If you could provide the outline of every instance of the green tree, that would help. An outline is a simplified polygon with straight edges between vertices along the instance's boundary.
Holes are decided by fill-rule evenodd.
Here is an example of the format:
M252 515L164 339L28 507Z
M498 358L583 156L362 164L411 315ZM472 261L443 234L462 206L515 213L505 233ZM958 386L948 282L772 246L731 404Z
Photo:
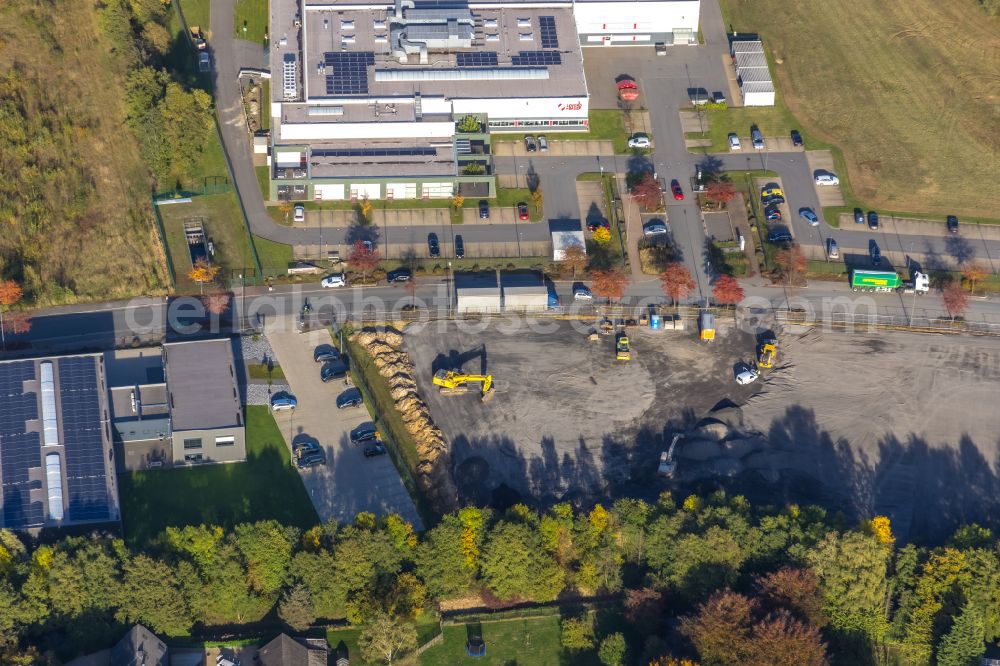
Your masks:
M539 532L533 526L504 520L497 523L489 533L481 555L480 568L482 580L492 592L502 599L524 598L539 601L549 601L555 599L564 586L563 572L552 556L544 551Z
M623 634L619 632L611 634L603 639L599 645L598 654L600 661L606 666L620 666L624 663L626 655L627 647Z
M217 559L217 551L225 535L222 529L217 526L189 526L179 527L167 527L164 533L164 539L171 550L176 554L188 557L195 563L200 571L206 571L214 565Z
M826 604L825 609L833 627L850 632L860 632L874 641L880 641L888 628L884 612L887 593L887 567L892 548L879 542L873 536L857 532L836 533L831 532L807 554L807 559L812 569L819 578Z
M417 636L415 628L409 623L402 622L381 611L362 630L358 639L358 644L363 658L369 663L378 662L391 665L394 660L414 649L417 644Z
M981 610L977 608L971 603L967 603L960 612L950 630L940 641L937 652L936 660L937 666L977 666L984 651L985 639L985 623Z
M458 131L464 133L476 133L480 132L481 126L479 120L474 116L468 115L463 117L461 121L458 124Z
M416 570L427 586L428 592L433 599L459 595L471 589L475 581L474 570L467 567L468 558L463 545L463 539L466 529L458 515L450 514L443 517L440 523L426 533L416 550ZM478 556L478 545L475 550Z
M680 537L676 546L676 558L669 579L686 596L691 599L702 598L711 591L735 583L745 559L745 555L733 534L721 527L713 525L706 530L704 534L687 534Z
M308 590L316 616L329 619L345 617L348 591L343 581L335 576L330 575L336 564L336 559L332 553L325 551L317 552L299 552L293 558L289 571L290 578L301 583Z
M181 561L178 565L178 576L193 614L197 620L209 625L235 624L259 620L271 609L276 597L276 592L258 594L252 589L248 575L235 546L228 539L217 548L215 560L209 568L199 570L190 561Z
M142 623L153 631L169 636L183 635L188 632L192 624L190 614L173 569L165 562L140 554L131 559L124 567L124 575L116 617L119 621L127 623Z
M568 650L588 650L593 648L595 644L594 619L591 614L584 614L576 617L564 618L561 622L560 640L562 647Z
M187 91L179 83L169 82L166 86L164 97L159 105L165 126L165 138L170 150L171 160L171 176L182 182L189 182L192 167L198 162L201 154L210 137L210 132L213 126L211 97L202 90Z
M295 631L305 631L315 622L316 616L308 590L304 585L298 584L287 590L283 595L278 607L278 614L282 621Z
M298 540L298 530L280 525L277 521L271 520L239 525L235 528L235 542L246 563L247 575L251 588L263 593L271 593L276 591L282 586L291 560L293 546Z

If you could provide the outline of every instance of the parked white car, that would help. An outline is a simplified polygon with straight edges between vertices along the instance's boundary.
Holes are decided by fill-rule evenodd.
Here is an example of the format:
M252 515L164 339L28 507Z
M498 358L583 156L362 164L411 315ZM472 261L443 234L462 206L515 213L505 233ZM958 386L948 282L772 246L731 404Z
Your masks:
M759 375L757 370L747 365L743 365L740 370L736 375L735 379L737 384L744 385L750 384L758 379Z
M305 219L305 209L303 205L296 205L293 210L293 220L296 222L303 222Z
M295 409L297 405L297 401L294 397L286 395L277 395L272 398L271 403L271 410L274 412L287 411L291 411Z
M815 181L816 185L825 186L830 186L839 185L839 179L836 175L828 173L822 173L815 176Z
M324 278L321 282L321 286L324 288L334 288L347 286L346 276L342 273L332 274Z
M648 136L640 134L636 134L629 139L628 144L628 148L648 148L651 146L651 142Z
M739 138L736 133L730 133L728 136L729 145L731 150L741 150L741 143Z

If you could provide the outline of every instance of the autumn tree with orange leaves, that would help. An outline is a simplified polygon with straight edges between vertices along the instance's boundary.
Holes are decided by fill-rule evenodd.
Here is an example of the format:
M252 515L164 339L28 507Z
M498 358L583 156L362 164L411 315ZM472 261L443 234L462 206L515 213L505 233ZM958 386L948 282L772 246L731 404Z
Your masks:
M214 315L220 315L224 313L229 309L230 303L230 298L228 293L223 291L214 291L201 296L201 301L208 312Z
M717 203L720 209L734 199L737 193L735 187L731 181L725 180L714 180L707 185L705 196L708 200Z
M358 240L352 245L348 258L348 263L351 268L362 272L363 280L366 281L369 274L379 266L381 259L373 243L367 243L362 240Z
M721 275L716 280L713 286L713 297L716 303L720 305L736 305L744 299L744 291L735 278L728 275ZM736 312L734 308L734 321L736 317Z
M22 313L15 313L8 316L4 322L4 314L12 306L20 302L23 296L23 289L13 280L0 281L0 340L5 350L5 332L22 333L29 331L31 327L31 318Z
M628 282L628 278L623 272L618 269L613 269L594 271L591 274L592 292L597 296L609 299L609 301L616 301L621 299L623 295Z
M984 278L989 274L987 269L983 265L978 262L973 261L963 265L962 272L963 276L970 284L970 293L974 293L975 284Z
M658 210L662 204L662 190L660 184L652 173L646 173L632 188L631 195L634 200L647 211Z
M800 246L794 245L789 248L778 251L774 256L774 262L780 269L790 284L804 274L807 264L806 258Z
M674 305L678 310L680 301L685 298L692 292L695 287L695 282L690 273L684 265L677 262L670 263L660 276L661 287L666 296L670 298Z
M944 288L941 295L943 305L946 310L953 321L968 309L970 295L958 283L952 283Z
M582 271L586 266L588 261L586 252L584 248L578 244L572 244L565 248L562 259L559 262L562 267L571 271L573 278L576 278L578 271Z
M210 264L205 258L199 258L195 263L191 271L188 272L187 277L194 282L198 282L201 292L203 293L204 284L214 281L220 271L220 267L215 265Z

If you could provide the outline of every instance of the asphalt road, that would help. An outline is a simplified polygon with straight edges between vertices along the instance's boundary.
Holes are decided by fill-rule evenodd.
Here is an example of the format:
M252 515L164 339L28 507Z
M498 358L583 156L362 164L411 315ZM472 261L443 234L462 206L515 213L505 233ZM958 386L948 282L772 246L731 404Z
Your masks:
M298 313L307 299L324 321L342 320L350 313L399 311L412 302L412 297L402 286L385 286L325 290L315 285L276 287L272 293L256 288L235 291L231 314L220 318L207 317L195 298L178 298L162 301L151 299L50 308L35 313L30 332L6 336L6 350L0 357L6 357L105 349L133 344L154 344L164 339L176 340L216 333L229 334L244 311L252 324L266 327L273 317ZM939 298L933 294L917 297L900 294L854 294L845 282L815 282L806 288L758 287L746 286L743 307L765 312L770 309L807 308L821 318L825 313L853 307L860 312L896 317L901 322L912 317L932 320L946 315ZM421 279L415 297L423 309L447 310L453 299L450 280L428 276ZM624 303L631 305L667 303L656 277L651 277L628 286ZM965 315L967 321L1000 325L1000 299L972 299ZM553 285L562 305L572 307L572 281L559 281ZM598 312L581 303L582 312Z

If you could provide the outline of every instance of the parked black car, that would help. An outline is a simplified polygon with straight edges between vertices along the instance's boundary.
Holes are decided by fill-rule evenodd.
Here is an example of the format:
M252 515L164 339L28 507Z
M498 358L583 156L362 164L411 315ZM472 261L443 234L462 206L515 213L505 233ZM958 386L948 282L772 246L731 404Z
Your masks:
M371 441L378 439L378 432L374 423L370 422L366 422L358 426L350 432L350 438L351 442L356 444Z
M873 230L877 230L879 227L879 220L877 212L873 211L868 211L868 225L869 229Z
M352 388L345 391L337 398L336 403L338 409L342 409L361 406L363 403L363 398L359 390L355 388Z
M464 258L465 254L464 241L461 235L456 235L454 242L454 256L459 259Z
M428 233L428 242L429 256L432 258L436 258L440 257L440 245L436 233Z
M768 241L775 244L782 243L791 242L793 239L790 233L785 229L779 227L771 230L768 235Z
M323 362L336 361L341 358L340 352L334 347L330 345L319 345L314 351L314 362Z
M954 233L958 233L959 227L959 222L957 216L948 215L946 219L947 228L949 232Z
M381 442L377 441L376 442L365 446L363 452L365 457L374 457L386 454L387 452L385 446Z
M387 273L387 280L389 283L400 282L406 282L412 279L412 273L410 269L406 268L399 268Z
M307 468L325 464L325 454L321 452L312 454L302 457L297 460L297 466L300 468Z
M853 215L854 213L854 220L856 224L865 224L865 216L863 210L860 208L854 208Z
M321 379L324 383L335 379L347 377L347 366L343 362L338 360L329 362L324 365L321 370Z
M489 219L490 215L489 205L488 201L484 199L479 201L479 215L480 219Z
M765 207L764 211L765 217L768 221L774 221L781 220L782 216L779 208L774 203Z
M318 443L310 440L311 441L298 442L293 445L293 452L296 458L301 458L318 453L322 453L322 449Z
M873 238L869 242L869 251L871 259L873 266L879 266L881 263L881 254L880 249L877 243Z
M803 146L803 141L802 136L798 130L792 129L790 135L794 146Z

